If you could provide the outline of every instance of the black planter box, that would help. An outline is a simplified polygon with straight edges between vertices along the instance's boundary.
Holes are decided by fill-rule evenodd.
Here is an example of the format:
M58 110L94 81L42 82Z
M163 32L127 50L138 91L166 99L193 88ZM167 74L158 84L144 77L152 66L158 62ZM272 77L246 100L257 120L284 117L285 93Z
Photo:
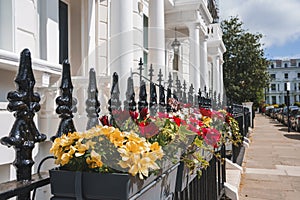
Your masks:
M71 199L98 200L123 200L132 199L148 200L161 199L167 199L174 194L175 190L176 176L179 163L174 165L159 176L151 175L145 180L141 180L137 177L126 174L118 173L98 173L78 172L66 171L58 169L50 170L50 176L51 192L53 195L52 200L67 200Z

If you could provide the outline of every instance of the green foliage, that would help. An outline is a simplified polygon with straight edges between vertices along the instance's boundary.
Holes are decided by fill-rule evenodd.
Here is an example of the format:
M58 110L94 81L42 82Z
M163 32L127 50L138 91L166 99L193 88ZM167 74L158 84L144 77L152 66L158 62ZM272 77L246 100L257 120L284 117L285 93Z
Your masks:
M296 102L295 101L294 106L296 106L300 107L300 102Z
M222 21L221 25L223 32L223 41L226 47L226 51L223 56L224 60L223 68L224 74L224 85L229 103L236 103L240 104L243 102L252 101L257 107L263 98L263 89L269 85L270 77L267 71L268 61L264 57L264 53L260 39L262 38L262 34L253 34L246 31L242 28L243 23L239 19L238 17L232 17L228 20Z
M283 103L284 104L280 104L279 107L279 108L283 108L287 105Z

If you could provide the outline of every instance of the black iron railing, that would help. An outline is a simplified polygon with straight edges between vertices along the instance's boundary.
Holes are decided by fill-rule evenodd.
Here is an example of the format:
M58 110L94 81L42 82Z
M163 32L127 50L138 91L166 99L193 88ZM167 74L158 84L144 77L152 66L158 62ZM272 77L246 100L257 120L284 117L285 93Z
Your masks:
M248 133L251 122L251 114L248 108L241 105L233 104L229 109L229 110L233 115L236 120L237 120L239 127L240 134L242 135L242 139L241 142L236 145L232 145L232 152L231 159L233 162L238 164L241 165L243 160L244 154L244 150L245 150L243 145L244 137L248 137Z
M16 196L18 200L26 200L31 199L30 192L49 183L49 177L48 172L43 172L32 175L31 169L34 162L32 159L32 150L36 142L41 142L45 140L46 136L38 131L33 121L34 113L39 111L40 107L39 102L40 99L38 94L33 92L33 88L35 83L34 76L32 72L31 59L29 50L25 49L21 54L19 70L15 81L18 87L16 91L11 92L7 95L9 101L8 110L15 113L16 120L12 129L8 137L1 138L1 143L7 146L14 146L16 153L16 159L14 162L17 172L17 180L0 184L0 199L5 199ZM118 82L118 75L114 72L112 80L111 97L108 103L110 112L123 109L133 111L137 109L140 111L144 108L149 108L151 116L159 112L169 112L174 109L168 104L167 100L172 97L181 102L190 104L198 107L211 108L213 104L219 107L223 107L219 99L215 98L212 100L206 90L202 91L195 89L191 83L189 88L184 80L182 85L180 80L176 79L174 88L171 73L169 76L167 89L165 89L163 82L163 76L160 69L158 73L158 84L153 81L153 69L150 68L149 79L143 76L143 64L141 59L139 66L139 73L134 73L128 78L126 96L122 106ZM224 184L226 180L225 159L225 148L223 145L220 151L221 159L214 158L210 160L210 167L204 171L200 179L196 178L186 187L186 189L177 193L175 199L220 199L224 193ZM72 96L73 88L71 79L70 64L64 60L60 90L60 95L56 99L57 107L56 112L61 120L56 134L51 139L52 141L63 134L76 131L73 119L73 115L76 111L77 100ZM97 124L100 110L100 103L98 99L95 71L91 68L89 76L88 97L86 101L86 108L88 120L87 125L87 129ZM140 81L140 90L138 102L136 103L135 98L134 85L132 75L139 75ZM146 80L150 85L150 92L149 99L146 90ZM159 92L157 96L156 88Z

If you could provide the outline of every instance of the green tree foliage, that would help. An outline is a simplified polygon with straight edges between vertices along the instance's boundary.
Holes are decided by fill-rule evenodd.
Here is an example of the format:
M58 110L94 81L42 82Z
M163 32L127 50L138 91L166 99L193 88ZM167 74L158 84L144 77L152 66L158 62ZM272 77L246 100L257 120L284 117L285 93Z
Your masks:
M260 39L262 38L262 34L253 34L246 31L242 28L243 23L239 19L238 17L232 17L228 20L221 21L221 25L223 32L223 41L227 50L224 54L224 62L223 66L224 76L224 83L227 99L231 103L236 103L240 104L243 102L252 101L256 107L264 98L263 92L265 87L269 86L270 77L267 71L268 62L266 58L264 58L264 53Z

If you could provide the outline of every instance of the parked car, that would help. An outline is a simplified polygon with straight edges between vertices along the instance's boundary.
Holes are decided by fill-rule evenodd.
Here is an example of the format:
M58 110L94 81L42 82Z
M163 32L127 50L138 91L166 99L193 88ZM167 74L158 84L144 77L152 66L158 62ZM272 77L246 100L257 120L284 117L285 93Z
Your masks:
M276 116L276 118L278 122L283 123L283 116L285 111L284 108L280 108Z
M298 110L295 114L291 116L291 127L296 131L300 132L300 110Z
M265 109L265 114L268 116L270 116L271 111L274 109L274 106L267 106Z
M299 109L299 107L297 106L289 106L289 113L290 127L291 125L291 118L295 118L294 117L298 111ZM283 116L284 120L283 118L283 123L286 125L288 125L287 108L288 107L285 107L286 109Z
M282 108L276 108L276 112L274 118L274 119L278 119L278 115L282 110Z
M277 115L280 110L280 108L275 108L270 111L271 113L270 112L270 117L274 119L277 119Z

